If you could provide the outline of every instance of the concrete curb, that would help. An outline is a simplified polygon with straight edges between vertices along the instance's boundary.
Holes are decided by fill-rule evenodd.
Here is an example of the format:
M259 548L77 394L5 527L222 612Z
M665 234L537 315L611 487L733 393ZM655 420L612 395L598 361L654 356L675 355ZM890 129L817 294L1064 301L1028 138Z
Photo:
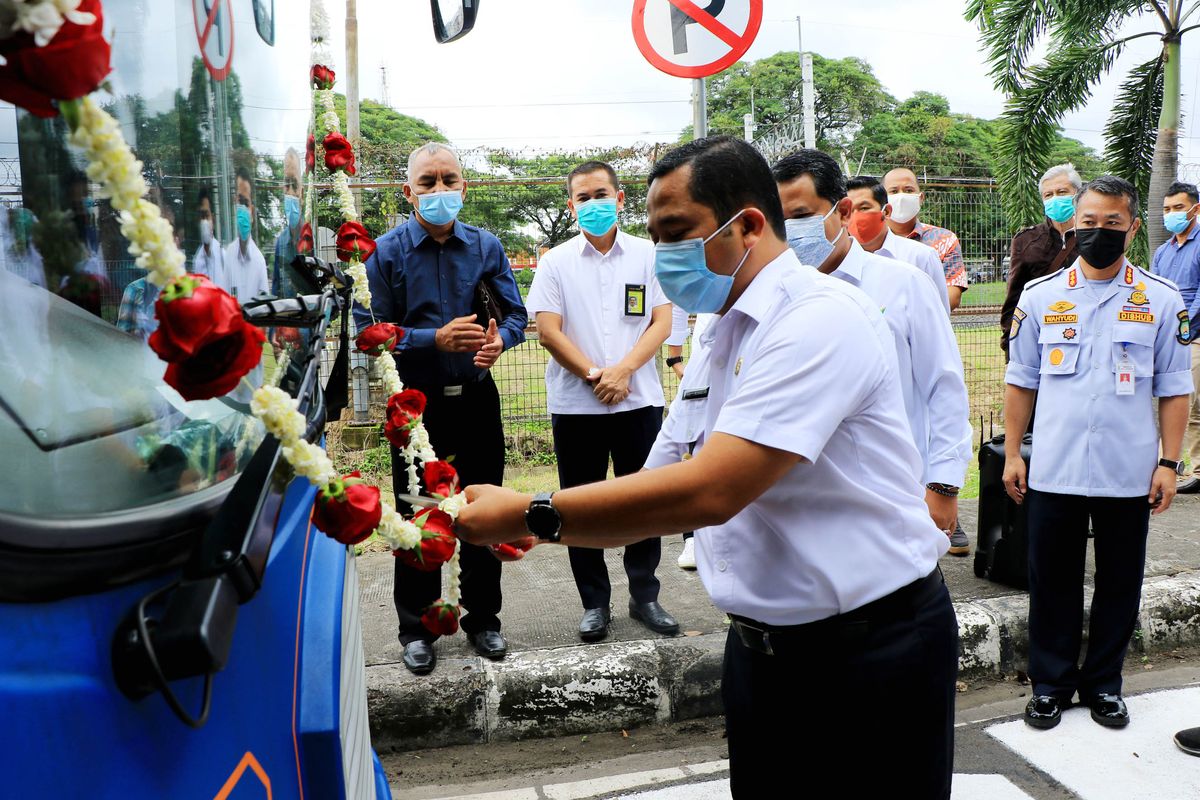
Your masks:
M476 658L442 660L432 676L413 677L400 663L367 667L368 700L373 740L377 748L394 751L493 741L585 734L721 714L720 679L725 633L515 652L499 663ZM1027 627L1028 597L1024 593L955 603L960 632L960 673L964 678L1009 674L1024 666L1028 652ZM1131 648L1136 652L1152 652L1200 643L1200 572L1189 572L1145 581L1139 623ZM1090 587L1085 602L1090 605Z

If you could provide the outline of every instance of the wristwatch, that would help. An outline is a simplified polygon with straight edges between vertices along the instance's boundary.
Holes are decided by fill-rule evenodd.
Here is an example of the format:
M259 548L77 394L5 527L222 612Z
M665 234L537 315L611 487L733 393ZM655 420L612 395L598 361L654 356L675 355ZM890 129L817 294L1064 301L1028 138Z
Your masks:
M683 358L680 356L673 357L669 357L664 361L668 367L672 367L683 362Z
M558 510L554 508L551 501L554 492L544 492L536 495L525 513L525 519L528 532L540 541L551 542L560 542L561 519Z
M1177 475L1181 476L1185 475L1184 464L1183 460L1175 461L1164 458L1160 458L1159 462L1159 466L1169 468L1176 472Z

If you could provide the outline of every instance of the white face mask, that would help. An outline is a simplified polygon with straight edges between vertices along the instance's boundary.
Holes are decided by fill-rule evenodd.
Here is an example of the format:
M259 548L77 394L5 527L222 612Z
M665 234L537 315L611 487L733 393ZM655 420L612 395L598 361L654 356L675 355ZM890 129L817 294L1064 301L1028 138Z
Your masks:
M899 223L904 224L916 218L921 208L920 194L888 194L888 201L892 208L891 219Z
M213 241L213 228L212 221L208 219L202 219L200 222L200 237L203 244L207 246Z

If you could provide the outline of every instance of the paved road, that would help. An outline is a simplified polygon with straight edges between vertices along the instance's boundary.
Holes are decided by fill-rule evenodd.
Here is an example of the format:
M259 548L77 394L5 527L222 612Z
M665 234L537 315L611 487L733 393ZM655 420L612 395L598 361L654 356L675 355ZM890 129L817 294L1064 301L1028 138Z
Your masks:
M1200 660L1178 666L1145 670L1135 665L1127 670L1126 687L1133 723L1124 731L1113 731L1094 724L1085 708L1071 709L1057 728L1049 732L1030 729L1021 721L1020 712L1026 700L1023 688L1001 683L973 695L964 695L957 715L955 774L953 800L1193 800L1200 795L1200 759L1178 752L1170 738L1176 729L1200 724ZM476 800L598 800L605 797L632 800L728 800L728 763L711 744L690 748L684 743L679 750L613 760L613 770L596 763L534 775L515 764L511 779L455 786L449 795L432 786L393 789L397 798ZM543 740L546 749L554 749L554 740Z

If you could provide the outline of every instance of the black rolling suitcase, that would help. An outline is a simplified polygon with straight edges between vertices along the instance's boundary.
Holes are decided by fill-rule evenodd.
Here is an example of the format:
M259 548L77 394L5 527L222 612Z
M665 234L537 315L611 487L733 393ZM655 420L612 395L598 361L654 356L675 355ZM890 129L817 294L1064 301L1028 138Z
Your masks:
M1008 497L1003 484L1003 472L1005 460L1004 444L1005 436L1001 434L982 444L978 455L980 479L977 540L975 552L974 572L979 577L1023 589L1028 587L1028 537L1025 505L1018 506ZM1022 442L1021 453L1028 471L1032 438L1027 433Z

